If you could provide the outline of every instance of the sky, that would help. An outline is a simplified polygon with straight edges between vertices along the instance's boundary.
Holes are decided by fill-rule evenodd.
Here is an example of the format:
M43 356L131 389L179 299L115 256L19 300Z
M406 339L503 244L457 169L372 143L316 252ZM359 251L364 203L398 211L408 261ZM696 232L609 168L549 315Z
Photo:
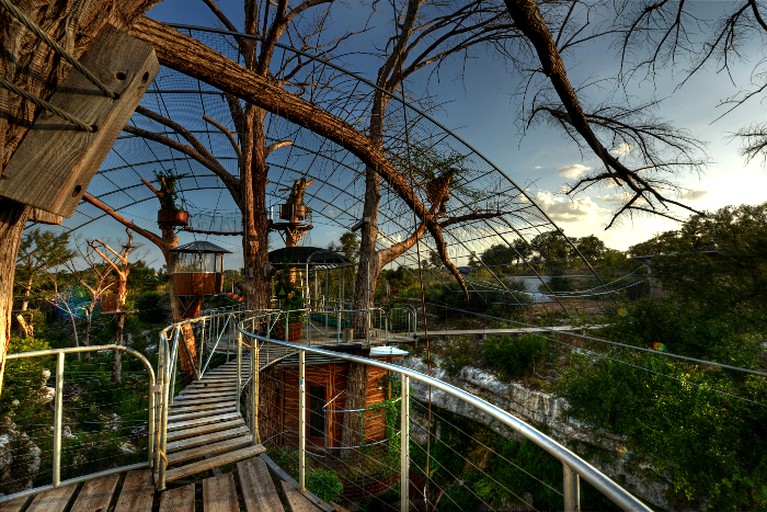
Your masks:
M623 250L661 232L679 227L679 223L657 216L646 215L624 216L610 230L605 230L616 208L615 191L603 185L573 196L562 193L584 173L599 167L595 157L587 150L582 150L550 124L535 124L525 130L522 116L522 76L490 55L477 54L463 65L445 66L437 78L414 80L406 84L409 94L424 91L437 98L442 106L432 113L436 120L455 132L527 190L567 235L580 237L593 234L604 240L609 247ZM705 69L681 87L676 87L690 65L684 61L660 68L654 82L639 80L630 83L625 91L627 100L634 103L661 99L655 115L687 130L696 137L705 141L708 163L700 173L689 173L673 178L683 191L681 196L671 196L698 210L714 210L728 205L757 204L767 200L767 173L760 158L748 163L740 153L740 142L731 135L750 123L765 121L758 98L719 120L720 102L747 86L755 63L765 55L758 41L746 41L743 54L745 61L731 76L716 72L715 65ZM600 78L613 76L619 66L614 50L599 42L563 56L573 84L597 83L585 90L588 100L599 102L601 95L616 95L611 82L599 82ZM166 0L149 12L149 16L161 21L221 27L200 0ZM350 0L338 7L339 25L351 27L360 19L359 5ZM702 16L711 16L728 8L729 2L698 2ZM241 1L229 0L218 3L237 24L241 18ZM353 70L373 80L375 68L366 69L363 60ZM616 154L629 155L631 148L611 148Z

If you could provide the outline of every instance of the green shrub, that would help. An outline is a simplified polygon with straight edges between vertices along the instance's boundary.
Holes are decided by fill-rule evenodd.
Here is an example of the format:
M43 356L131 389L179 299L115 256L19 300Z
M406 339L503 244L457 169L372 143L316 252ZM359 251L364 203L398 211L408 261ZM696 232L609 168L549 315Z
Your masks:
M534 335L517 336L491 336L483 343L483 352L485 364L496 372L503 378L518 377L531 371L536 364L550 361L552 357L551 342L548 338Z
M762 405L767 399L767 384L763 378L754 376L735 377L722 370L703 369L687 363L674 362L649 354L633 354L619 357L601 358L584 355L576 357L559 382L560 391L570 404L572 417L626 436L630 452L649 459L657 473L673 475L671 501L680 508L702 507L714 510L764 510L767 505L764 482L767 474L767 457L765 453L765 426L767 422L767 412Z
M328 503L334 502L340 497L343 492L343 485L339 477L333 472L323 469L317 469L306 474L306 486L308 490L324 501Z

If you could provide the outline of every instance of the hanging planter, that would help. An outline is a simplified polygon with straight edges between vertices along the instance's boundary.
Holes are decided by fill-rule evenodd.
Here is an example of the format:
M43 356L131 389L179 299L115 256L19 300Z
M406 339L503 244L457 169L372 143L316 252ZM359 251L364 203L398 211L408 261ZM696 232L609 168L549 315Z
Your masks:
M178 198L177 184L180 176L170 171L162 171L154 173L159 184L159 188L156 193L160 203L160 209L158 212L158 224L162 225L181 226L187 226L189 219L189 213L182 207L178 205L179 197Z

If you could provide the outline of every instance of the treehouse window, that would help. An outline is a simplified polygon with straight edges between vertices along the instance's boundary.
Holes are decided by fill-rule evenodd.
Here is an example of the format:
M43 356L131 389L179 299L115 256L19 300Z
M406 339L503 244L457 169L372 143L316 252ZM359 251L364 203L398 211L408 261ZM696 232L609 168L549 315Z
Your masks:
M175 273L214 273L223 271L223 259L222 255L210 253L181 253L177 259Z

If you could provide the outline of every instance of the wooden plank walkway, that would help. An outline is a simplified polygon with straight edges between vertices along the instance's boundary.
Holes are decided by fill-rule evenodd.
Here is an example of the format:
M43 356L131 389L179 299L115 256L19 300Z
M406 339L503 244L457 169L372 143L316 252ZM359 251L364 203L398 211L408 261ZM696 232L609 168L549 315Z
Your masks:
M168 425L166 451L168 466L166 472L166 484L208 470L253 457L266 451L260 444L254 444L254 440L237 408L238 397L236 361L232 361L207 372L201 380L193 382L176 396L168 411ZM249 366L243 369L244 377L249 374Z
M210 477L163 491L155 491L149 470L131 472L120 475L110 475L86 482L44 491L36 495L0 503L0 512L150 512L154 510L161 512L250 512L264 511L321 512L329 510L330 505L323 503L324 507L320 508L299 492L292 484L279 480L276 485L265 463L260 457L238 462L236 471Z

